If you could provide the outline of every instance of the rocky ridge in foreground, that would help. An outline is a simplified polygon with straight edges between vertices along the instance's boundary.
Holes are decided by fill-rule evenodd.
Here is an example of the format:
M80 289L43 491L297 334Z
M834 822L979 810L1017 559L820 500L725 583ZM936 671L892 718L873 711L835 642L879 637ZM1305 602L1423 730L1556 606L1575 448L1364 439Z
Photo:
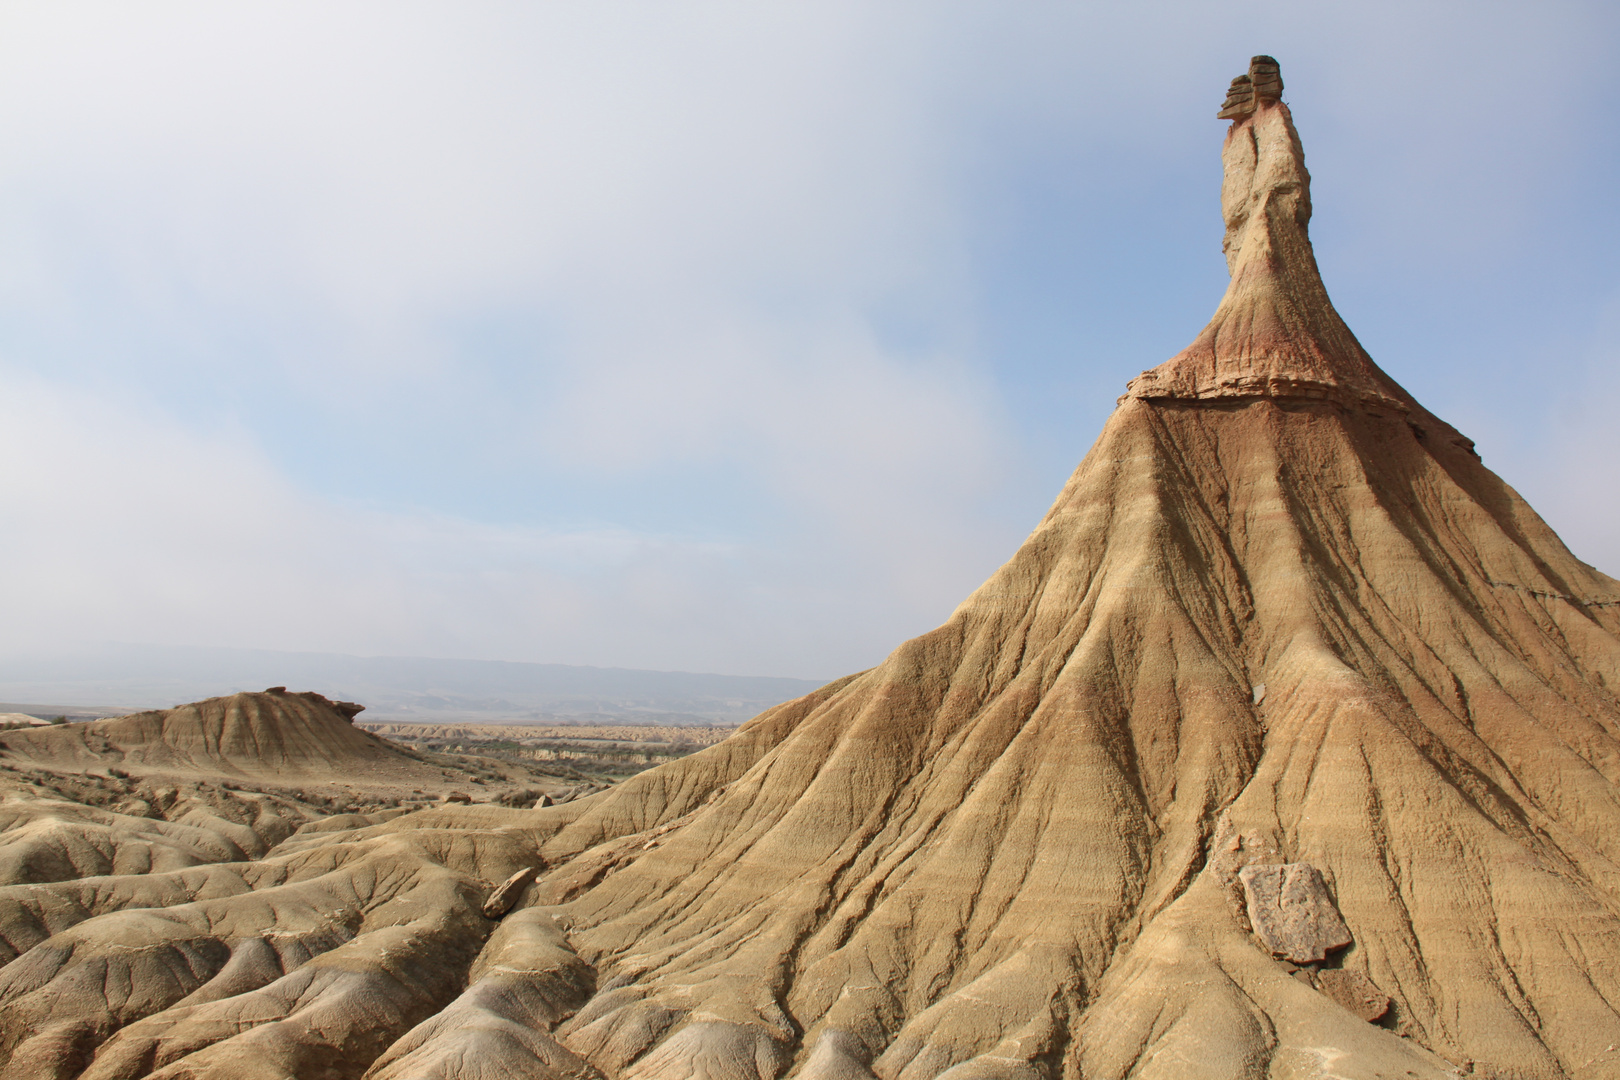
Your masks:
M1308 240L1309 178L1275 61L1261 56L1228 95L1222 202L1232 283L1210 324L1187 350L1132 382L1095 445L1025 544L939 628L903 645L880 665L765 712L724 741L590 797L540 810L456 805L287 838L259 858L0 889L0 930L18 955L0 970L0 1061L15 1078L620 1078L640 1080L1055 1080L1477 1077L1604 1080L1620 1068L1620 583L1579 561L1455 430L1425 410L1370 359L1327 300Z

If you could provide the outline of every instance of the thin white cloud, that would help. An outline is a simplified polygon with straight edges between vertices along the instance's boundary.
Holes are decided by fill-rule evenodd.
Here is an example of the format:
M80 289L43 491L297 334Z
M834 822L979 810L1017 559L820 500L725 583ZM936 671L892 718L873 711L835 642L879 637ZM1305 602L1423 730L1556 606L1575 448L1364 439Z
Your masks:
M326 501L296 490L238 431L198 437L162 417L129 411L119 404L61 391L26 377L0 377L0 592L7 598L8 617L0 627L0 648L16 652L89 639L266 647L294 642L309 650L534 658L653 667L703 668L719 659L734 671L768 671L793 656L850 658L855 650L881 650L891 594L859 595L866 575L827 587L736 543L652 535L612 527L571 532L482 524L425 512L386 511ZM818 609L819 618L801 627L781 624L784 609L803 615ZM849 615L865 616L871 630L842 624Z
M986 362L995 319L982 249L1011 208L1039 199L1095 225L1087 251L1028 251L1030 280L1083 270L1099 281L1144 241L1160 176L1184 177L1209 232L1159 256L1219 266L1215 102L1250 51L1275 51L1303 105L1330 289L1368 300L1422 290L1438 319L1460 304L1442 273L1521 258L1583 148L1583 97L1603 82L1611 19L1593 5L1481 6L1464 19L1451 4L1279 5L1242 13L1217 5L831 3L797 4L9 4L0 19L0 384L11 456L0 462L6 600L18 632L301 649L423 653L805 675L859 667L948 611L1034 523L1046 492L1023 492L1025 437L1003 394L1042 392L1049 369ZM1379 357L1437 409L1468 400L1447 360L1399 348ZM1043 434L1065 457L1038 465L1053 476L1081 456L1110 398L1073 402L1073 428ZM1093 319L1195 326L1204 310L1167 312L1153 294ZM1558 71L1559 110L1524 90L1524 67ZM1108 386L1163 356L1109 357Z

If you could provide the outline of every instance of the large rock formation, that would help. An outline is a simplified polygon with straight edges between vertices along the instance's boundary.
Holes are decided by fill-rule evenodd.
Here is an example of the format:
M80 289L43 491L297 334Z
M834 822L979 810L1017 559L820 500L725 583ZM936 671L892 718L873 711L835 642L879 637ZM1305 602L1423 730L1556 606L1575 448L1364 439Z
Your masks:
M1620 584L1579 561L1461 437L1379 371L1330 305L1308 243L1309 180L1274 61L1260 57L1228 101L1223 200L1232 283L1212 322L1185 352L1132 382L1097 442L1025 545L938 629L903 645L880 665L761 715L724 742L587 799L539 811L446 807L335 834L296 835L260 861L0 891L0 926L22 955L0 970L0 1051L8 1077L372 1077L376 1080L574 1077L847 1080L1398 1078L1607 1078L1620 1073ZM536 864L546 869L515 897L483 911L498 883Z

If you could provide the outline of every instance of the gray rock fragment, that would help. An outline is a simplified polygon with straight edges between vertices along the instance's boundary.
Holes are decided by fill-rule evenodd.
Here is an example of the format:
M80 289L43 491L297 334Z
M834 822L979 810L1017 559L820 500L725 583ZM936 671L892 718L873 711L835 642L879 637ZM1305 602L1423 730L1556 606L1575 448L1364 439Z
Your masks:
M1247 865L1238 872L1245 893L1247 914L1256 935L1275 956L1297 964L1322 962L1328 952L1351 943L1352 937L1329 893L1319 870L1307 863Z

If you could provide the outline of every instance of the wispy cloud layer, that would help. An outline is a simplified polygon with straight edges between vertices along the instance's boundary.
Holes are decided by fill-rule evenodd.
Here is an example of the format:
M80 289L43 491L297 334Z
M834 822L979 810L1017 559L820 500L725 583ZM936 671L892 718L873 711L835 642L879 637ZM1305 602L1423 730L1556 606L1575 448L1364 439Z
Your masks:
M15 4L0 16L0 547L13 642L40 635L464 656L819 676L865 665L939 618L1017 542L1090 441L1124 379L1185 343L1220 295L1215 100L1252 51L1279 54L1318 178L1318 242L1330 288L1380 360L1433 407L1511 449L1539 441L1564 391L1506 387L1515 359L1549 349L1547 326L1590 322L1618 281L1612 262L1616 18L1602 5L1360 5L1354 10L1284 5L1237 17L1215 5L772 4ZM1585 557L1620 567L1620 536L1586 528L1579 500L1563 501L1568 528L1605 546ZM1552 360L1565 386L1602 383L1585 362ZM1558 72L1548 93L1526 93L1524 71ZM1535 501L1537 478L1508 474Z
M563 662L694 669L730 656L741 669L769 667L785 644L806 656L836 652L861 632L837 627L840 614L881 623L893 589L872 589L871 574L824 581L742 543L698 540L613 526L570 530L481 522L425 511L383 510L333 502L297 489L240 432L199 435L35 382L11 379L0 394L0 492L8 528L0 582L10 613L0 630L0 647L26 653L77 640L178 641L237 646L295 642L310 650L519 658L538 653Z

